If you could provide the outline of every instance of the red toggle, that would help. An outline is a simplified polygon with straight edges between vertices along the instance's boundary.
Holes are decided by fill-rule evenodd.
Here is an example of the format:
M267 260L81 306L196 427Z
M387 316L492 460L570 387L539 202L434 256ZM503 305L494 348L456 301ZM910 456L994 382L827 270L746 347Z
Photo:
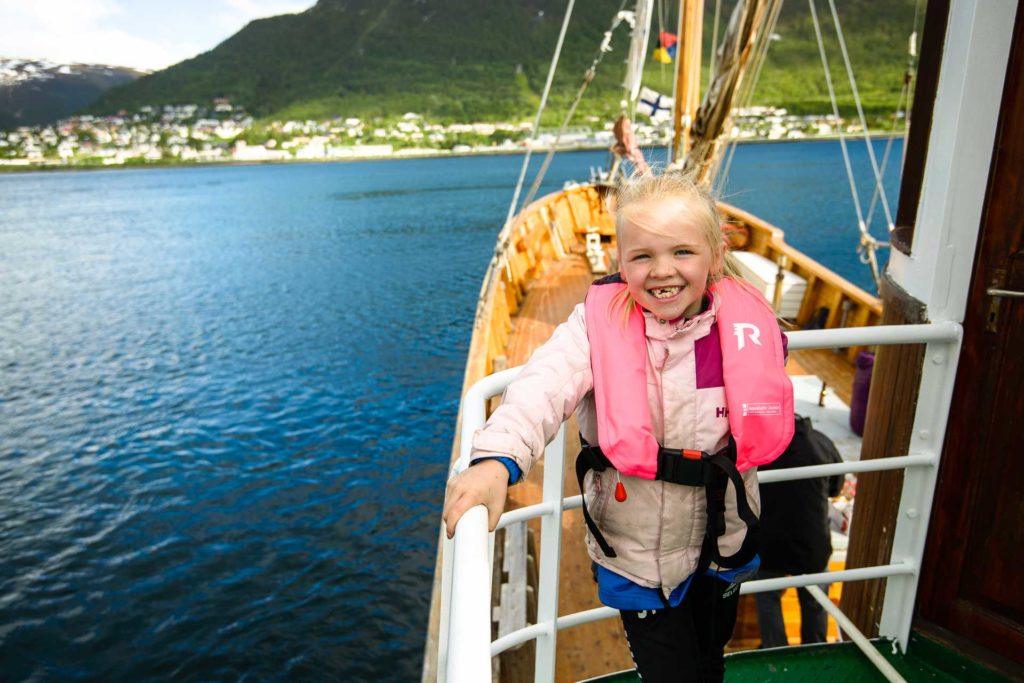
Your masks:
M685 449L682 451L683 457L689 459L700 460L704 454L701 451Z
M623 502L627 499L627 495L625 489L623 485L620 480L616 485L614 496L617 502Z

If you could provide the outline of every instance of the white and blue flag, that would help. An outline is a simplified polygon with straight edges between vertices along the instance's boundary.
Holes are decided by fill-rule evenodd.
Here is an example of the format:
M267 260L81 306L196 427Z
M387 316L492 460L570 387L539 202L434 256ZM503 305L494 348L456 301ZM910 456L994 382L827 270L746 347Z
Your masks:
M647 115L654 121L666 120L671 117L674 102L673 98L662 95L651 89L646 87L642 87L640 93L640 97L637 104L637 110Z

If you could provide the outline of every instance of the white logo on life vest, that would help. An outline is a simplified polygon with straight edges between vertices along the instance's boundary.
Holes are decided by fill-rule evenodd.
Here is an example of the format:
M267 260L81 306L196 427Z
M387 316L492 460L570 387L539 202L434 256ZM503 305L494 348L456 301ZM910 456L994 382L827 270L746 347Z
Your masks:
M738 350L742 350L745 345L744 330L746 330L752 343L756 345L761 346L759 339L760 331L756 325L749 323L734 323L734 333L738 341Z
M776 416L782 414L782 407L780 403L743 403L743 416Z

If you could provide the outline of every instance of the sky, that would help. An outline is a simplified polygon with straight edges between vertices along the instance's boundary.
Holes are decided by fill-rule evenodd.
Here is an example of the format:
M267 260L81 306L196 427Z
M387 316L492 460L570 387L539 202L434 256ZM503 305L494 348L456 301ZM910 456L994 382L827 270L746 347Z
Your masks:
M158 70L211 49L257 18L304 11L315 4L315 0L0 0L0 57L46 59L53 61L115 65L150 70Z

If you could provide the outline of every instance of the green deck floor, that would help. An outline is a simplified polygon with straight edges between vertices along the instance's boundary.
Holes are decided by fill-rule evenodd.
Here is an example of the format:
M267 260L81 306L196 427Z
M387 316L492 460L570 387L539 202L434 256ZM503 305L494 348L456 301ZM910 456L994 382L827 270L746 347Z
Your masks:
M725 683L785 681L807 681L837 683L858 683L886 680L852 642L845 643L748 651L727 655ZM918 634L912 633L907 655L900 655L893 642L881 640L874 641L875 646L909 683L922 682L939 683L965 681L973 683L1001 683L1009 680L976 663L960 654ZM639 677L631 670L591 680L606 682L640 681Z

